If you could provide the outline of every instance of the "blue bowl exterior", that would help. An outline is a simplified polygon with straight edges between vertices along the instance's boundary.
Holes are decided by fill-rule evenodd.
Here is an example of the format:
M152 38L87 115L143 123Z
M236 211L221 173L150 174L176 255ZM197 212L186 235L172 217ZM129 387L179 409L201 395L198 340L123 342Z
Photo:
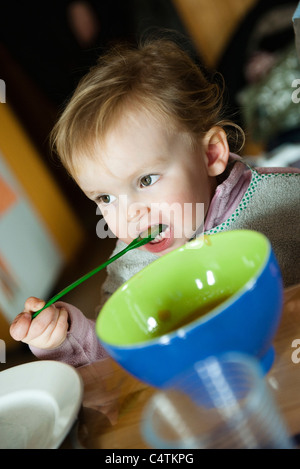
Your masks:
M283 300L283 288L281 275L279 267L271 248L270 249L269 257L260 275L254 280L252 284L248 283L221 312L214 314L210 314L208 318L202 320L194 327L186 327L179 332L174 332L161 338L131 346L115 346L101 341L108 354L130 373L139 379L153 386L161 388L196 362L209 356L234 351L252 355L263 361L265 356L269 354L272 348L272 341L280 322ZM242 321L243 315L247 315L247 321ZM185 334L181 334L184 329Z

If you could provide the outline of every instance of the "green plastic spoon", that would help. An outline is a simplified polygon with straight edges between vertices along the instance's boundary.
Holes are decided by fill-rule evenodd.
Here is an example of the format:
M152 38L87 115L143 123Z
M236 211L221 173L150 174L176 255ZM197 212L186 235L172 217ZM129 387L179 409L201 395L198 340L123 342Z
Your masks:
M152 240L166 228L166 225L159 224L148 228L148 230L142 233L135 239L124 249L112 257L102 264L86 274L72 283L50 299L44 306L44 307L37 311L31 316L33 320L38 314L51 305L63 296L69 292L89 278L103 269L108 265L132 249L140 247L146 244Z

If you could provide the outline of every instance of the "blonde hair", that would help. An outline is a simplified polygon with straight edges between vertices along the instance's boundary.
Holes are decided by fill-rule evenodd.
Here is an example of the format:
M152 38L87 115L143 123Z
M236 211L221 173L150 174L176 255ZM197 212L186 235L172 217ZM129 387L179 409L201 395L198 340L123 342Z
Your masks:
M187 53L174 42L166 39L155 39L136 46L119 45L100 57L97 63L81 81L54 128L51 135L51 142L62 162L71 175L75 175L79 155L92 155L97 141L104 139L107 132L117 121L129 106L135 106L160 118L167 119L170 125L178 126L192 137L192 141L196 141L214 126L229 127L235 130L233 137L237 141L240 129L237 125L223 118L223 81L221 86L208 80L204 74ZM227 132L229 139L232 134Z

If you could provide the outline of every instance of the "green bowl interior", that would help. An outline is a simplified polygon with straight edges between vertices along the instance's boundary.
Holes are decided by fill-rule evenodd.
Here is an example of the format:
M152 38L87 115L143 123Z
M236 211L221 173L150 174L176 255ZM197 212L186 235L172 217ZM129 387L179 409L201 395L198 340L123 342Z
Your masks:
M253 280L257 277L264 266L269 254L270 247L267 238L254 231L233 231L202 237L158 259L138 273L116 291L105 304L98 317L96 324L96 332L101 341L114 345L131 345L143 342L163 335L184 326L188 327L195 321L204 321L223 308L222 303L232 300L232 296L243 289L248 282Z

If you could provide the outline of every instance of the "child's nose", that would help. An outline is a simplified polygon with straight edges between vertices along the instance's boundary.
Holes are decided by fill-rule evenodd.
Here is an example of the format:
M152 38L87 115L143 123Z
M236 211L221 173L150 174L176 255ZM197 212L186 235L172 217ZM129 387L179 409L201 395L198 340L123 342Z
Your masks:
M142 217L146 215L150 212L150 208L144 204L140 203L131 203L128 208L127 213L127 218L128 222L134 222L139 221Z

